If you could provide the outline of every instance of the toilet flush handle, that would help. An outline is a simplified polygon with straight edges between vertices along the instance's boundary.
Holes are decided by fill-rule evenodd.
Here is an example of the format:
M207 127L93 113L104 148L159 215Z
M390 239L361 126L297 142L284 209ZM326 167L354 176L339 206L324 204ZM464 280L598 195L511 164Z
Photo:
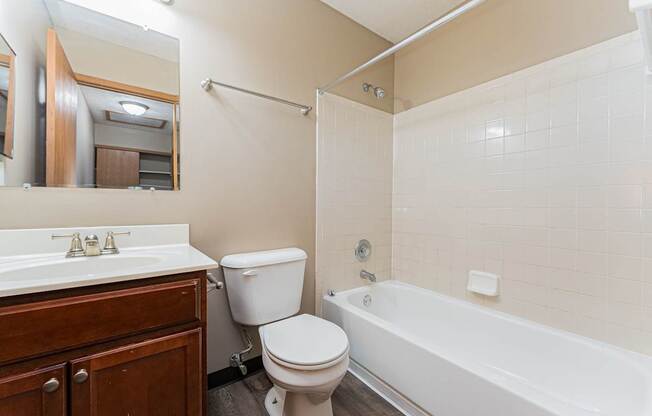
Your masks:
M258 271L256 270L248 270L244 272L243 271L243 276L252 277L256 277L258 275Z

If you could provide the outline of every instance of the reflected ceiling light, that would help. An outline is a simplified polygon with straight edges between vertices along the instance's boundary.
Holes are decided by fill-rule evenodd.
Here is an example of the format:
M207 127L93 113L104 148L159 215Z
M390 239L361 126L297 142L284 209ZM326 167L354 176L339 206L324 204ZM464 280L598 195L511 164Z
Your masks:
M120 104L124 110L126 112L131 115L138 116L142 115L149 110L149 107L143 104L135 102L125 101L121 101Z

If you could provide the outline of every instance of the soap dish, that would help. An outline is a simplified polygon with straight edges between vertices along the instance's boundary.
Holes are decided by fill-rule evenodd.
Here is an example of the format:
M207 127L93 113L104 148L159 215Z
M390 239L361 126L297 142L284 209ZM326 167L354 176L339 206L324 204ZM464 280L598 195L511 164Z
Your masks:
M471 270L469 274L467 289L468 291L490 297L495 297L499 295L499 288L500 276L486 272Z

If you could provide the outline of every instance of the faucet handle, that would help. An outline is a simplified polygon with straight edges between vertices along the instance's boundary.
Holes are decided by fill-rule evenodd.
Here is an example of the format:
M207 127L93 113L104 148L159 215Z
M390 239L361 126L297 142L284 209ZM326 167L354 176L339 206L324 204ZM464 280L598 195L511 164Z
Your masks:
M74 232L76 233L65 235L54 235L56 234L51 235L51 239L72 238L71 245L67 254L68 257L70 257L84 253L83 247L79 232Z
M116 232L108 231L105 242L103 251L107 254L119 254L119 251L115 243L115 236L124 235L130 236L132 234L129 232Z

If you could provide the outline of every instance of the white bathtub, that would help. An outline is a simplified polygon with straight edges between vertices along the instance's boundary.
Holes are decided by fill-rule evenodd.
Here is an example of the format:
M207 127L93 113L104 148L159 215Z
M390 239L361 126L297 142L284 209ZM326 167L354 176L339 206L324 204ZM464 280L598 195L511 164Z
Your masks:
M436 416L600 416L652 416L652 358L623 350L602 343L554 329L396 281L389 281L324 297L323 317L341 326L347 333L351 346L350 353L352 360L425 411ZM371 304L363 305L364 296L371 296Z

